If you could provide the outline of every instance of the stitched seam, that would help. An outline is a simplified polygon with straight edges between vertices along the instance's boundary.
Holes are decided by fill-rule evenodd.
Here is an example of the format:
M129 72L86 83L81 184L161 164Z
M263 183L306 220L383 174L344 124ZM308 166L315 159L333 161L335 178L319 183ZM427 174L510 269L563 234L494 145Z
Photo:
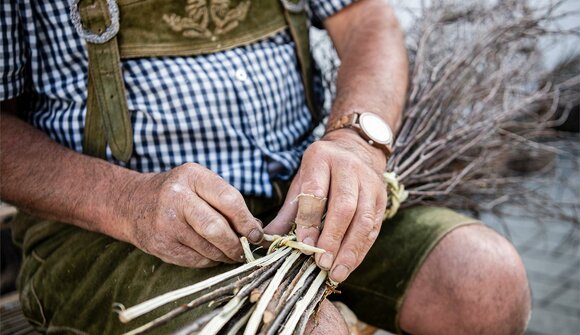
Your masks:
M81 331L81 330L75 328L64 326L51 326L47 329L47 333L55 332L57 333L61 333L64 331L70 332L75 334L84 335L90 335L89 333Z
M36 260L42 264L43 264L47 261L46 260L42 258L37 254L36 250L34 250L31 252L31 256Z
M226 45L221 48L216 48L213 46L195 48L184 42L180 43L160 44L155 45L141 44L134 44L127 46L121 45L119 49L122 59L130 58L147 57L164 56L169 55L164 50L168 48L175 48L178 50L171 51L169 54L175 56L179 56L196 55L213 52L217 52L230 49L252 43L273 36L287 28L287 24L265 35L258 33L247 35L236 43L232 45ZM146 49L149 51L144 55L142 49Z
M30 284L30 285L33 296L36 301L39 310L43 320L42 323L42 327L45 328L47 323L42 306L42 305L39 298L37 294L33 283Z

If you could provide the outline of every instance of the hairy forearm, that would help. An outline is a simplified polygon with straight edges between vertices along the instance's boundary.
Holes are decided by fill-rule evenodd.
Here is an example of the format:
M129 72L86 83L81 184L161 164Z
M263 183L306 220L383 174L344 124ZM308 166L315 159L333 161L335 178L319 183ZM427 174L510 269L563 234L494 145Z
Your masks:
M355 110L362 111L370 111L380 115L386 120L395 132L401 123L401 115L404 104L408 82L408 64L403 35L393 11L386 1L376 0L363 0L351 6L335 16L328 19L325 23L341 60L341 64L337 80L337 95L333 105L330 124L343 115L351 113Z
M115 218L118 201L125 185L136 173L95 158L82 155L57 144L44 134L13 115L2 113L0 125L0 195L2 199L26 211L49 219L53 219L73 224L89 230L104 232L117 238L127 240L120 227L116 227Z

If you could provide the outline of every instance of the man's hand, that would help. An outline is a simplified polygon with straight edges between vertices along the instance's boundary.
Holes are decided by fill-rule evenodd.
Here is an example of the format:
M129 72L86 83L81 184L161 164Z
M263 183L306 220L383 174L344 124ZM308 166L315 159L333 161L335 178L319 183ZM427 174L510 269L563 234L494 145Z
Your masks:
M281 233L288 230L292 221L296 221L298 239L325 249L327 253L315 256L319 266L330 270L330 278L339 282L343 281L362 261L378 234L386 204L386 192L381 175L385 167L385 156L380 150L371 146L352 130L344 129L331 132L309 147L305 154L299 171L292 185L282 210L277 218L265 229L269 232ZM356 2L327 19L324 23L342 62L337 77L337 93L330 117L329 124L355 111L368 111L380 115L395 132L399 126L406 93L408 67L402 32L392 9L386 0L366 0ZM328 197L325 223L319 237L319 226L324 207L320 199Z
M301 166L291 186L284 205L276 218L266 228L267 232L280 234L288 231L295 218L297 236L300 241L325 249L326 253L316 255L317 264L324 269L331 270L330 278L340 283L360 264L377 237L381 226L387 200L386 189L381 176L386 163L386 157L382 151L371 146L351 130L345 129L329 133L320 141L314 143L305 152ZM309 205L314 201L321 201L327 197L327 207L324 228L320 233L322 215L325 210L324 206ZM300 197L311 197L303 202Z
M216 174L201 166L194 164L186 164L164 173L143 174L117 166L103 160L79 154L56 143L41 132L14 116L15 106L14 102L2 102L2 121L0 125L0 146L2 150L0 157L0 195L3 200L14 204L24 211L46 218L72 224L88 230L100 232L117 239L131 243L143 250L158 257L167 262L190 267L206 267L221 262L241 262L242 253L238 236L243 235L253 242L259 242L262 238L261 224L250 214L240 193Z
M141 174L129 182L124 191L119 206L119 211L125 230L123 234L126 240L146 252L156 256L166 262L189 267L207 267L215 265L219 262L233 263L243 261L243 253L238 236L246 236L250 242L257 243L261 241L263 236L261 224L249 211L240 193L216 174L198 164L186 164L165 173L153 174Z

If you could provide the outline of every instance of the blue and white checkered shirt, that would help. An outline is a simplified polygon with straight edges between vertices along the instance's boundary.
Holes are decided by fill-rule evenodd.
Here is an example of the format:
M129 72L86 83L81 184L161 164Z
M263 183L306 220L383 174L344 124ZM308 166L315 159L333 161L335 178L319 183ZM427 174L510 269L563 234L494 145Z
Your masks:
M127 164L114 160L109 151L107 155L110 161L143 172L155 172L164 171L187 162L196 162L214 171L246 195L270 196L272 192L271 179L288 179L297 168L304 150L314 139L310 133L311 117L306 105L293 42L287 31L253 44L207 55L191 57L170 57L124 60L122 66L134 132L134 155ZM84 42L75 31L69 19L68 0L34 1L12 0L2 2L0 20L2 47L0 63L0 100L10 99L26 92L30 97L27 109L28 121L57 142L77 151L82 151L82 139L87 93L87 53ZM318 24L352 2L352 0L308 0L313 22Z

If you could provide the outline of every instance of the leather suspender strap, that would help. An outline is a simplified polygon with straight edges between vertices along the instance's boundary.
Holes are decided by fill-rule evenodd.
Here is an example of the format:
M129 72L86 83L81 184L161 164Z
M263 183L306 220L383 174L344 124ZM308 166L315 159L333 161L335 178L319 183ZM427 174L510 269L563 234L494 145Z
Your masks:
M308 18L305 9L305 0L281 0L284 10L287 23L296 46L297 55L300 67L304 88L305 95L307 104L312 116L313 122L313 128L320 123L322 116L314 95L312 66L313 62L312 55L310 51L310 44Z
M94 43L87 41L89 64L89 75L86 122L83 143L85 153L103 158L107 142L110 146L113 156L122 161L128 161L132 155L133 147L133 137L130 117L127 105L124 83L121 72L121 65L116 35L104 42ZM95 34L102 34L111 24L111 12L109 8L109 2L115 0L84 0L79 3L79 10L83 26Z
M83 152L88 155L95 157L102 158L106 158L106 148L107 144L105 131L103 121L95 95L94 90L94 81L89 73L88 87L87 108L85 119L84 135L83 140Z

